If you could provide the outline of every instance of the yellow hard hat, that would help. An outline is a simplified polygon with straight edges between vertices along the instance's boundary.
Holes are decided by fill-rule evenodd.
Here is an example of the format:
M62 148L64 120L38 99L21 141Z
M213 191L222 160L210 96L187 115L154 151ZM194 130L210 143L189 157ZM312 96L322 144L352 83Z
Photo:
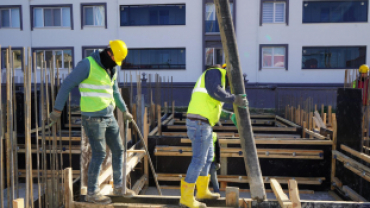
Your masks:
M227 65L225 62L222 66L223 70L224 69L228 66Z
M120 65L121 67L122 62L126 57L128 53L128 50L126 44L121 40L112 40L114 41L109 41L109 43L111 50L112 50L115 61L119 67Z
M369 66L365 64L361 65L359 68L359 72L363 74L366 73L370 72L369 71Z

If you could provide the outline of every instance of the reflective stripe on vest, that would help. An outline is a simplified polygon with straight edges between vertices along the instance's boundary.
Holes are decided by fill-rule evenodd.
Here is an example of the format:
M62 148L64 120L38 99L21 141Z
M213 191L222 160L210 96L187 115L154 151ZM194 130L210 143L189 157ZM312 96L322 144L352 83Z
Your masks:
M90 63L90 68L89 77L81 82L79 86L79 90L81 95L80 107L82 112L96 112L104 109L112 104L115 108L115 104L113 96L113 86L117 76L117 73L115 73L112 79L105 69L103 69L91 56L87 57Z
M205 74L208 70L212 70L210 69L209 69L201 75L197 81L193 90L191 100L188 108L188 112L186 113L196 114L208 119L209 122L211 126L213 126L218 122L221 112L223 103L213 98L208 94L206 89L205 86ZM226 71L225 69L217 68L212 68L219 70L221 73L221 85L223 89L225 89Z

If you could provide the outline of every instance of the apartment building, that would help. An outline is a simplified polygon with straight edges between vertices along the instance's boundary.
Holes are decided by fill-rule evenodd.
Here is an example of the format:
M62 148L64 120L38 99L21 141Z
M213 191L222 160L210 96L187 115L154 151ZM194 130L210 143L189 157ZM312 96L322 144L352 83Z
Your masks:
M24 0L3 1L0 4L0 44L4 55L4 48L11 45L14 50L14 64L19 75L19 83L22 79L22 47L30 47L32 52L36 52L38 70L44 60L48 68L52 62L60 67L62 73L66 74L69 66L74 67L81 60L95 50L106 47L110 39L123 39L129 47L129 54L120 71L121 81L131 72L135 81L137 73L156 74L167 77L172 76L175 84L186 83L194 83L201 73L210 65L224 63L225 57L223 52L213 0L128 0L106 1L92 0L88 1L78 0L73 1L41 0L28 1ZM354 69L370 60L368 50L370 42L370 27L368 15L369 5L368 0L339 0L335 1L295 0L258 0L254 1L238 0L229 0L235 28L242 70L246 74L250 84L271 84L297 86L314 86L325 85L339 86L344 81L344 69ZM1 68L5 69L5 59L2 55ZM55 54L55 60L51 59Z

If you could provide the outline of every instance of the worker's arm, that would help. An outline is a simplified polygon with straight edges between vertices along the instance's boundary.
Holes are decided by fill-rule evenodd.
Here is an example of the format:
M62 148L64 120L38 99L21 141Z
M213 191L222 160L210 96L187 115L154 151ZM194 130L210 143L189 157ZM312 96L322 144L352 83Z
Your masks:
M60 89L56 98L54 109L61 112L63 109L66 101L67 101L69 94L72 89L78 85L89 76L90 66L88 59L83 59L83 60L79 62L75 68L72 71L66 78L63 82L63 83Z
M126 112L126 109L127 111L126 105L119 91L119 89L117 79L116 79L113 86L113 94L115 102L117 106L122 112Z
M221 72L217 69L211 69L207 71L205 75L205 86L208 93L211 97L222 102L229 103L233 103L235 99L235 95L229 93L224 90L221 85Z
M215 161L216 163L220 163L220 146L219 139L217 139L215 145Z

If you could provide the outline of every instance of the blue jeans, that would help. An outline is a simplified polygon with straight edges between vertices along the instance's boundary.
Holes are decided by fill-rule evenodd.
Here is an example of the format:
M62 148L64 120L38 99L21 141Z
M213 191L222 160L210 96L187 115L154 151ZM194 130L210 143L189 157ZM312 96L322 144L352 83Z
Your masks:
M123 159L122 157L124 149L122 141L120 137L118 123L113 115L109 118L99 118L82 116L82 124L90 143L92 151L92 158L91 158L88 170L88 194L91 195L96 193L99 189L98 184L98 179L100 172L102 164L106 156L106 143L111 150L112 154L113 179L114 183L114 187L122 187L122 163Z
M189 138L192 142L192 151L193 153L191 162L188 168L185 180L188 183L195 183L199 175L202 176L208 176L210 166L213 160L213 156L214 152L213 147L212 131L212 127L206 122L201 121L197 120L191 120L187 119L186 122L187 129L187 133Z
M213 161L210 168L210 172L213 189L213 192L217 192L220 193L218 180L217 177L217 169L215 161L214 163Z

